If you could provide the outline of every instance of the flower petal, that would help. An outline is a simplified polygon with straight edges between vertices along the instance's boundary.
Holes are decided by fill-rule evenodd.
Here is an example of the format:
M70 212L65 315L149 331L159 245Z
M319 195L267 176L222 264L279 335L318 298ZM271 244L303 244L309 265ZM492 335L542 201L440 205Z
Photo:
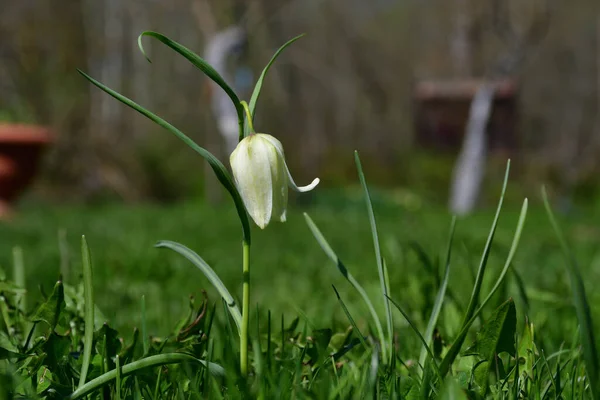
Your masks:
M289 187L298 192L307 192L314 189L318 184L320 182L319 178L315 178L309 185L305 186L297 186L294 181L289 170L286 163L282 145L280 141L273 137L269 135L263 134L258 134L265 137L263 138L269 141L276 149L284 163L288 178L288 183Z
M263 141L265 148L268 148L268 159L271 171L272 193L272 206L271 219L276 221L285 222L286 218L286 211L288 199L287 173L285 167L285 161L281 155L282 153L279 148L281 145L279 142L279 147L273 143L276 139L274 141L268 140L269 135L257 134Z
M269 163L269 148L261 143L263 142L255 136L249 136L239 143L235 150L231 153L230 160L236 185L244 202L244 204L249 214L256 224L263 230L271 220L273 204L272 177L271 170Z

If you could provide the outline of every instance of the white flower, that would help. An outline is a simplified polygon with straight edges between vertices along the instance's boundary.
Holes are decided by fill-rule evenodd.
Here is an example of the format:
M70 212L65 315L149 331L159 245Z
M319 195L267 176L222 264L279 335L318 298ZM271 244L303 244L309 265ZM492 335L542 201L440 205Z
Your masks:
M230 162L236 186L249 214L256 224L263 230L272 219L283 223L286 219L286 210L288 198L288 186L299 192L306 192L315 188L320 181L317 177L309 186L298 187L293 180L285 161L283 147L280 141L270 135L258 133L249 135L240 142L230 156Z

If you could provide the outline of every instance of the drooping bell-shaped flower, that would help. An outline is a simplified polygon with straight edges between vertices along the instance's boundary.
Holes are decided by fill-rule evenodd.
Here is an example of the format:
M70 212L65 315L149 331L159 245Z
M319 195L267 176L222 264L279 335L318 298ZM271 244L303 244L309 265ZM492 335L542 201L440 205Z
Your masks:
M315 188L320 181L317 177L311 184L303 187L298 187L293 180L285 161L283 147L280 141L268 134L256 133L248 136L240 141L230 157L230 162L236 186L241 196L248 213L258 226L263 229L273 220L282 222L286 221L286 210L288 198L288 186L299 192L306 192Z

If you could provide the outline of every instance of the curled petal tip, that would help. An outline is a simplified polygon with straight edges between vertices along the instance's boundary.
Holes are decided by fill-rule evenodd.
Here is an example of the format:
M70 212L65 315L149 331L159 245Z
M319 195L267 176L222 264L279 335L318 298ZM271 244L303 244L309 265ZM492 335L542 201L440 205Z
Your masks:
M292 181L291 180L290 185L295 191L300 192L307 192L312 190L319 184L320 180L319 178L315 178L309 185L303 186L296 186L294 182Z

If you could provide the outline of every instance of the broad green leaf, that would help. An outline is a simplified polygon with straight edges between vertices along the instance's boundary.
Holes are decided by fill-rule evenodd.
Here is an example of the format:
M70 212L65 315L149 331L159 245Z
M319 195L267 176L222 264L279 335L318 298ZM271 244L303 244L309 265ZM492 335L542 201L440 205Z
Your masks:
M487 360L481 360L480 362L476 363L473 369L472 374L473 381L470 388L469 387L470 391L476 391L483 398L487 391L489 384L491 362Z
M40 394L49 388L52 383L53 376L50 370L46 368L45 367L42 371L41 375L37 378L37 386L36 391L38 395Z
M0 281L0 292L10 293L15 294L24 294L27 290L11 282L7 281Z
M58 281L55 285L52 293L48 299L43 303L39 307L32 318L32 322L38 322L42 321L47 323L53 329L55 328L59 321L60 316L65 307L64 290L62 282Z
M477 356L482 362L478 363L474 371L475 382L478 384L480 394L484 395L488 387L489 374L491 366L494 365L495 359L499 353L506 352L514 357L516 353L514 337L516 332L516 310L513 299L509 299L496 310L484 325L478 334L474 343L464 352L463 356Z
M318 329L312 332L312 344L307 351L308 356L311 358L311 362L314 366L322 362L321 361L329 355L328 351L328 347L333 334L330 328L324 329Z
M518 349L518 355L520 362L522 359L523 364L520 368L526 373L529 378L534 379L534 371L533 371L537 354L537 349L534 342L534 327L532 323L526 322L523 333L520 338Z
M115 368L114 358L121 351L122 345L117 331L105 323L102 328L94 333L94 340L96 352L101 355L104 359L107 371Z
M18 356L20 352L16 345L13 344L8 335L4 332L0 330L0 360Z
M52 332L42 347L43 351L46 355L43 363L51 370L57 371L69 363L71 341L69 336L65 336L59 335L54 332Z
M244 239L249 245L251 242L250 229L250 225L247 213L244 205L239 193L229 172L223 164L212 154L205 149L196 144L195 142L182 132L166 121L133 101L102 84L78 69L78 72L96 86L118 100L137 111L176 136L192 149L202 156L209 164L220 182L230 194L233 200L243 228Z
M139 340L140 334L140 329L135 328L133 333L133 337L131 341L131 344L123 348L119 354L119 358L121 359L122 364L126 364L132 360Z
M514 336L516 332L516 310L513 299L509 299L497 309L483 326L477 335L475 342L464 352L463 356L476 355L487 360L493 359L495 355L502 352L506 352L514 357L515 349Z
M214 68L199 56L184 46L174 41L159 33L150 31L144 31L138 38L138 45L141 51L149 62L151 62L144 50L142 43L142 38L145 36L153 37L169 47L184 57L203 72L208 77L221 87L227 94L230 98L236 109L240 132L240 141L243 137L244 112L240 102L240 100L234 91Z
M460 384L452 377L448 377L445 382L441 392L438 398L440 400L468 400L468 396L461 388Z

